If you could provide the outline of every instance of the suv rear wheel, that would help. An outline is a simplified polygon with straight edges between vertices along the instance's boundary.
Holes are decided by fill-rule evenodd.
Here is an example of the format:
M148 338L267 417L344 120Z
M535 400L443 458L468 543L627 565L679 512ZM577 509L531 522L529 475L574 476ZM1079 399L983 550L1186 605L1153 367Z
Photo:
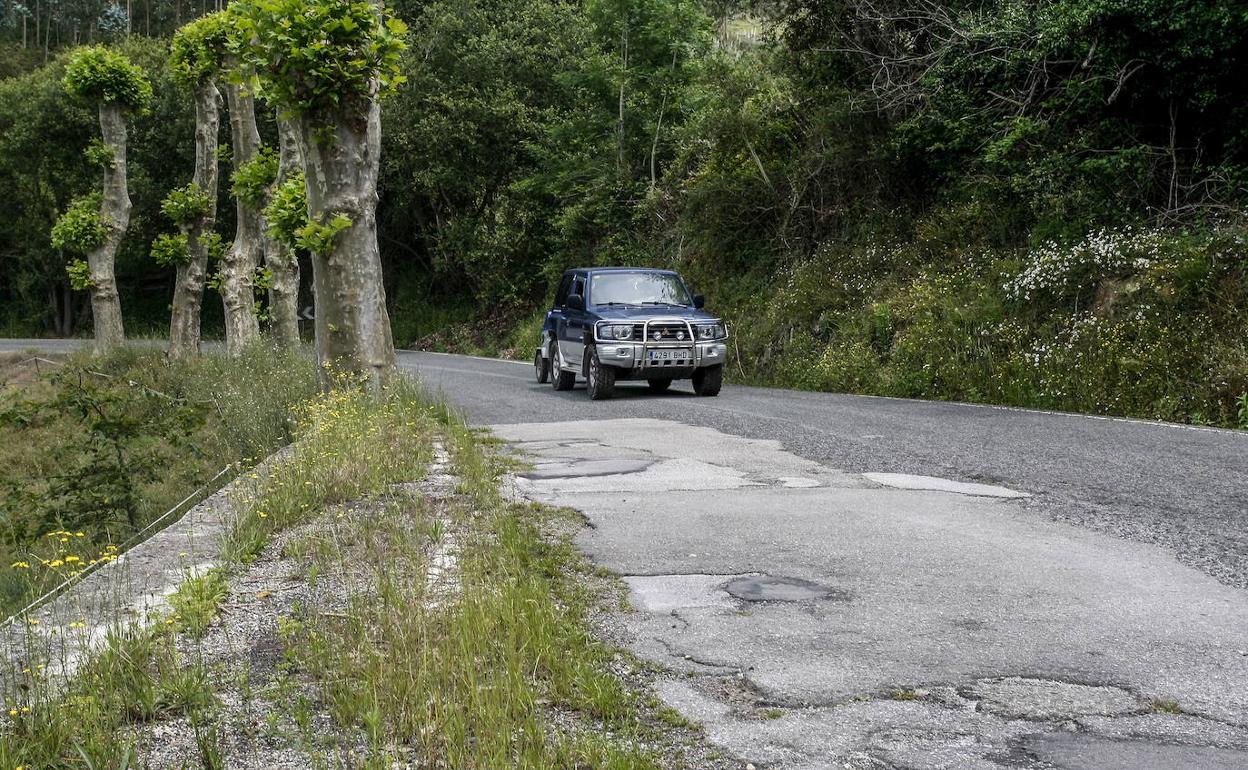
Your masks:
M544 384L549 381L551 373L551 364L549 359L543 353L539 348L535 353L534 365L536 381L540 384Z
M551 382L555 391L567 391L573 389L575 382L576 373L564 371L562 358L560 351L560 347L556 341L551 343Z
M588 349L587 354L588 360L586 370L587 390L592 400L602 400L609 399L613 395L616 377L616 371L613 367L602 364L599 360L596 347Z
M718 395L722 386L723 364L696 369L692 377L692 382L695 393L699 396L713 397Z

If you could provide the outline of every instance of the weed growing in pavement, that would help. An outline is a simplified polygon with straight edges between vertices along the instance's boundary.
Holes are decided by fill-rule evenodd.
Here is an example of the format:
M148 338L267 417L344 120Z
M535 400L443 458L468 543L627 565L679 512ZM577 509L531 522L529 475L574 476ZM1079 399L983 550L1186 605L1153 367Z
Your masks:
M324 572L362 576L344 611L329 612L313 606L283 624L283 637L290 663L318 683L328 710L343 730L358 733L369 748L368 766L404 761L431 767L572 767L657 768L659 759L641 745L656 730L676 724L656 713L660 707L641 700L610 668L624 660L592 635L587 618L601 597L583 584L593 570L564 537L551 535L550 524L561 512L502 500L497 479L506 461L486 449L478 434L449 419L442 429L458 482L457 495L437 509L423 498L399 495L334 521L334 537L299 545ZM430 579L434 548L453 548L457 578L453 590Z
M179 586L176 592L169 597L169 602L175 613L173 619L178 631L196 639L203 637L225 597L227 586L227 575L222 569L212 569L202 575L187 577Z
M0 727L0 767L55 767L126 768L136 760L136 743L124 730L126 725L185 715L194 723L206 723L218 705L204 668L177 652L172 624L161 623L149 629L111 632L103 645L77 673L72 681L61 685L38 664L23 672L22 685L6 693L7 717Z

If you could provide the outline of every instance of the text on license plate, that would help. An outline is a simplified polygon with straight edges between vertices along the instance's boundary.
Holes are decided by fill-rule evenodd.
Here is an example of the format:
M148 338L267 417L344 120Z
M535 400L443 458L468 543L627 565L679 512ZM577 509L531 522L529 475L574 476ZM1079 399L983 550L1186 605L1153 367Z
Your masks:
M648 351L649 361L684 360L691 357L689 349L665 349L663 350L652 350Z

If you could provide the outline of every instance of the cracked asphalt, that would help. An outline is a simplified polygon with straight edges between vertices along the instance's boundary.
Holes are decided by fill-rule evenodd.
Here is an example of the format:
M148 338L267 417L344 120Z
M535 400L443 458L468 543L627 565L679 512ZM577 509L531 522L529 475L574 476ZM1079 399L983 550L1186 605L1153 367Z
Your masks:
M1032 499L1009 496L1010 489L943 484L851 473L796 456L777 441L749 439L665 419L628 418L491 425L493 431L529 456L533 469L515 474L513 487L531 500L578 509L591 524L576 538L579 548L626 581L632 611L621 616L632 651L672 672L658 690L667 703L703 726L709 739L756 768L1096 768L1248 767L1248 594L1182 564L1159 548L1035 516Z
M582 390L562 394L532 383L527 366L462 357L404 353L400 363L530 457L535 466L513 482L530 499L579 509L591 525L577 538L580 549L625 579L632 610L621 617L632 651L671 671L658 690L667 703L705 727L708 738L755 768L1066 768L1248 768L1248 593L1244 592L1245 434L1006 409L727 387L719 400L627 389L613 402L590 402Z

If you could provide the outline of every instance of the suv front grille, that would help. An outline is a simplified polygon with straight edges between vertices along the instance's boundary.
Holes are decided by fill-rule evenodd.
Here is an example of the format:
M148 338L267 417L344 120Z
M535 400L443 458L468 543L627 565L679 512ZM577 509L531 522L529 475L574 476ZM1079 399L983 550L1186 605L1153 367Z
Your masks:
M655 343L688 343L693 342L688 325L680 322L654 322L645 327L646 342ZM634 337L639 336L643 330L642 324L634 327Z

